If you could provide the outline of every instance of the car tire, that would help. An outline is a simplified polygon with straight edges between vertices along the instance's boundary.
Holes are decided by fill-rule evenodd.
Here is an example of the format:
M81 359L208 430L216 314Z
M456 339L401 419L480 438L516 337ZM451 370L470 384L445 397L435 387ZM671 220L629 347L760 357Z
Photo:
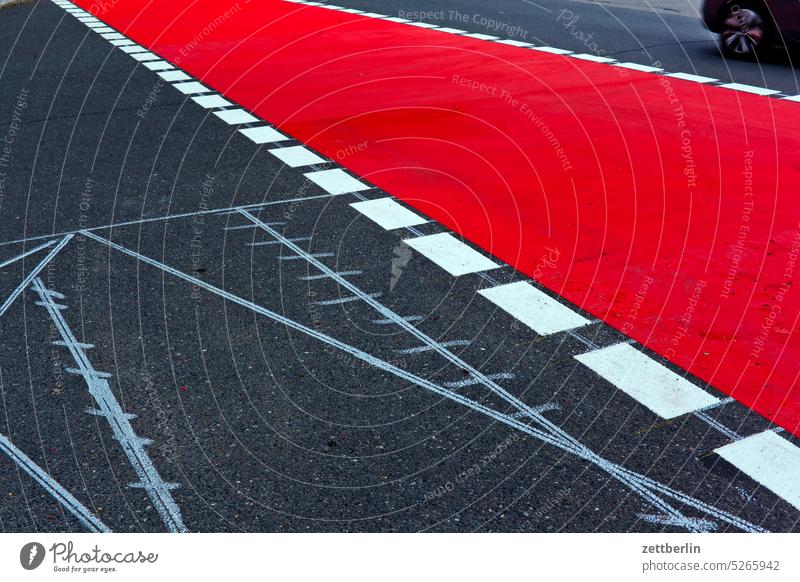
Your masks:
M727 57L743 59L757 59L770 46L771 28L769 24L769 18L763 7L751 4L733 5L723 20L720 36L720 47L723 54Z

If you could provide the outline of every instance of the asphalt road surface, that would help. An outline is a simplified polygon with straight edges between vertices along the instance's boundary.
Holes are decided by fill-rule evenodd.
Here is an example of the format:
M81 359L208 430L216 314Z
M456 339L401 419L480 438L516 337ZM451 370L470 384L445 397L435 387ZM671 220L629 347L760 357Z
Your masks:
M121 24L134 3L96 4L91 11L114 31L93 32L90 17L45 0L0 11L0 531L800 531L798 473L790 471L799 439L784 417L775 422L478 247L350 165L377 148L370 138L341 142L317 156L293 138L315 130L303 120L278 126L283 135L231 105L273 95L237 71L227 106L202 105L213 93L171 86L195 76L214 88L230 46L209 41L217 33L232 45L248 42L239 24L195 26L189 15L174 28L193 44L170 61L140 21ZM776 56L766 64L723 61L689 3L655 3L655 11L630 2L393 2L389 15L797 94L791 57ZM582 250L561 248L528 259L542 272ZM338 6L368 11L389 12L385 1L342 0ZM772 463L732 447L756 437ZM142 43L172 63L124 49ZM303 94L290 88L282 98L303 108ZM413 18L409 12L445 12L444 20ZM491 290L525 289L521 297L492 295ZM200 74L198 58L207 58L209 79ZM313 6L310 19L333 12Z

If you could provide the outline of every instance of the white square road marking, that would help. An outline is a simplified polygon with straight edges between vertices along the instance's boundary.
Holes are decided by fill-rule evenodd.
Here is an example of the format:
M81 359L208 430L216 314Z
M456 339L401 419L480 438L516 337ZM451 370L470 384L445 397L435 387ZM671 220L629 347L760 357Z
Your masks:
M414 26L422 28L429 28L431 29L438 28L438 25L428 23L420 22L413 22L409 23L410 26Z
M269 126L265 126L261 127L255 127L240 129L239 132L257 144L272 143L291 139Z
M161 60L157 61L143 62L142 64L147 68L153 71L159 71L171 69L174 67L168 62Z
M726 83L718 86L720 87L743 92L764 96L773 95L781 92L779 91L755 86L736 83Z
M487 40L485 41L494 40L499 40L499 37L494 36L486 34L478 33L470 33L464 35L464 36L481 40Z
M478 291L480 294L540 335L546 335L556 333L586 325L591 322L561 303L557 301L527 282L521 281Z
M796 102L800 102L800 95L792 95L794 96L789 96L781 98L784 100Z
M573 51L546 46L533 46L529 49L533 50L555 54L559 55L563 55L572 54Z
M198 82L194 81L184 82L175 83L171 85L182 93L188 95L192 94L205 93L211 92L211 90L202 84Z
M454 28L446 27L441 27L437 29L439 32L443 32L453 34L458 34L458 35L466 33L466 31L464 30Z
M128 39L122 39L120 40L111 40L110 43L112 45L118 47L135 45L136 44L132 41Z
M139 62L159 60L161 58L153 53L148 51L149 52L135 53L131 53L130 56Z
M389 230L424 224L429 221L399 204L390 197L376 199L349 204L354 209L376 223L384 229Z
M148 50L146 48L138 45L129 45L125 46L119 47L122 51L129 54L133 53L144 52Z
M232 105L233 104L217 94L204 96L192 97L192 100L201 106L208 109L212 108L223 107Z
M127 40L123 35L119 33L114 32L112 33L102 33L101 36L106 39L109 40Z
M370 189L370 187L356 179L340 169L333 169L316 172L305 173L304 176L331 194L342 194L355 192Z
M699 388L627 343L621 343L576 356L577 360L589 368L662 418L670 419L716 404L718 399Z
M273 155L292 168L325 163L329 162L303 146L291 146L293 147L278 148L267 150Z
M717 454L756 481L798 509L800 509L800 448L772 431L765 431L731 443L715 450Z
M427 258L435 263L452 275L457 276L498 268L502 265L497 264L448 233L441 233L404 240L404 242Z
M498 43L518 47L523 47L525 48L534 46L531 43L509 39L503 39L501 40L497 40Z
M232 110L214 111L214 115L218 117L230 125L235 125L259 122L260 120L243 109L230 109Z
M168 82L182 81L191 79L191 77L185 73L181 71L176 70L174 71L169 71L157 73L159 77Z
M114 33L117 31L116 30L110 27L103 25L104 26L94 27L90 27L93 31L99 34L110 33Z

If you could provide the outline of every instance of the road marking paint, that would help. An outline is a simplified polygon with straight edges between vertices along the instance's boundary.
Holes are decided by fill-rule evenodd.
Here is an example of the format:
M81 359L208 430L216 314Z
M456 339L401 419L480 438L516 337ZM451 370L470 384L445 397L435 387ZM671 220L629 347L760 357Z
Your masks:
M407 23L411 22L410 20L402 18L396 17L385 17L384 20L392 22L401 23Z
M629 62L619 62L614 64L614 66L635 70L643 72L654 73L663 71L662 68L645 65Z
M326 306L343 304L362 300L362 297L354 295L329 300L325 300L315 301L314 304L322 306ZM376 292L368 294L371 298L378 298L383 294L380 292Z
M719 85L718 87L754 94L764 96L773 95L781 92L779 91L768 89L761 87L737 83L728 83Z
M147 68L152 71L160 71L164 70L173 69L173 66L169 62L163 61L153 61L151 62L143 62L142 64Z
M278 242L280 241L271 240L269 241L262 241L252 242L246 243L246 246L250 246L254 247L261 246L274 246L282 243ZM286 239L292 242L305 242L313 240L311 236L305 236L303 237L297 237ZM255 227L255 225L246 225L251 227Z
M386 197L377 199L364 201L350 204L351 207L383 228L389 230L425 224L428 220L418 215L414 212L401 205L390 197Z
M57 244L34 268L10 294L0 307L0 316L1 318L15 300L22 292L38 275L73 237L73 234L67 234Z
M495 41L501 44L504 44L521 48L527 48L535 46L530 43L516 40L512 39L502 39Z
M284 261L305 260L307 256L299 254L297 255L278 255L278 260ZM319 258L330 258L335 256L335 253L331 252L323 252L306 255L316 259Z
M690 81L693 83L715 83L720 80L712 77L704 77L701 75L691 75L688 73L664 73L664 77L671 77L674 79L680 79L683 81Z
M26 473L65 509L74 516L91 532L104 533L110 533L112 530L62 486L17 447L5 436L0 433L0 450L6 453L16 465Z
M107 420L115 439L119 444L140 481L131 485L145 490L168 529L174 532L184 532L188 531L183 523L180 510L169 492L177 485L164 482L151 460L144 447L153 442L137 435L129 421L129 415L124 412L112 391L104 373L96 371L62 314L58 306L54 304L50 291L45 288L41 279L37 277L33 285L50 317L77 366L78 373L83 377L90 396L94 399L97 408Z
M350 271L346 271L327 273L323 273L314 275L310 275L298 277L298 280L309 281L318 280L322 280L328 278L333 278L349 276L357 276L363 274L363 271L357 270Z
M99 35L108 40L126 40L125 36L119 33L115 32L111 33L102 33Z
M22 253L4 261L0 265L0 269L1 269L22 259L32 254L56 244L57 240L52 240L28 250Z
M182 71L178 70L169 71L161 72L156 74L165 81L170 82L181 81L191 79L191 77Z
M437 234L424 236L403 240L409 246L454 276L458 276L502 267L448 233L439 233Z
M146 48L139 45L130 45L126 46L119 47L122 51L129 54L134 53L147 51Z
M438 25L428 23L420 22L410 22L409 25L412 26L423 28L432 29L438 28Z
M573 58L599 63L615 63L616 59L601 56L592 54L582 53L577 54L571 54L571 58Z
M449 388L462 388L480 384L481 380L480 378L470 377L471 378L450 382L445 382L443 385ZM498 373L494 374L489 374L485 376L494 381L501 380L514 379L515 375L511 373Z
M800 95L794 95L790 96L782 97L781 99L789 101L798 102L800 102Z
M416 355L427 352L436 350L436 347L431 345L424 345L408 348L395 350L397 353L407 355ZM448 341L438 342L438 345L445 348L454 347L464 347L470 345L470 340L450 340ZM482 380L478 379L477 383L481 383Z
M467 32L467 31L459 29L448 27L440 27L436 29L440 32L444 32L445 33L461 35Z
M260 120L243 109L237 109L233 109L220 111L213 111L214 115L230 125L237 125L260 122Z
M361 15L365 17L368 17L382 19L386 17L387 15L371 12L363 12Z
M227 291L111 241L84 230L81 234L98 242L236 304L246 308L288 328L295 330L406 381L471 409L497 421L586 461L601 469L657 510L676 519L685 518L681 512L660 496L665 497L679 503L683 507L690 507L747 532L766 532L764 528L723 510L719 509L652 479L620 466L600 456L530 407L524 404L470 365L446 350L442 352L455 364L480 378L485 385L520 411L528 413L530 418L543 428L536 428L416 375L359 349ZM259 224L264 224L245 211L239 212ZM390 317L399 317L385 308L381 308ZM422 333L412 326L408 326L410 332ZM273 237L281 234L271 231Z
M187 82L182 82L174 83L171 85L182 93L187 95L191 94L206 93L211 92L211 89L210 89L201 83L196 81L191 81ZM180 71L175 71L176 74Z
M204 96L192 97L192 100L202 107L207 109L230 106L232 103L217 94Z
M729 444L715 450L718 455L732 464L738 469L798 509L800 509L800 448L769 429Z
M131 53L130 56L134 59L140 62L160 60L159 56L151 52L147 51L148 52L135 53Z
M372 320L372 323L379 325L389 325L398 324L398 319L408 323L416 321L422 321L425 319L423 316L415 315L407 316L392 318L388 318L378 319Z
M91 27L94 32L99 34L116 32L114 29L107 26L101 26L99 27Z
M315 172L305 173L304 176L325 190L332 194L340 194L349 193L367 190L371 188L350 175L340 168L327 170Z
M592 322L567 307L525 281L519 281L482 290L477 292L516 319L540 335L548 335L587 325Z
M111 45L118 47L134 45L137 44L128 39L124 39L120 40L115 40L109 41Z
M674 418L716 403L718 399L699 388L627 343L623 343L574 356L577 360L652 411L663 418L668 419Z
M263 126L261 127L255 127L240 129L239 132L240 133L252 141L257 144L271 143L293 139L282 134L270 126Z
M546 46L531 46L529 50L533 50L559 55L565 55L572 54L574 51L552 47Z
M494 36L490 35L481 33L469 33L462 36L473 38L480 40L490 41L499 40L501 38Z
M328 161L308 149L304 146L292 146L290 147L278 148L267 150L273 155L289 166L294 168L311 165L328 163Z

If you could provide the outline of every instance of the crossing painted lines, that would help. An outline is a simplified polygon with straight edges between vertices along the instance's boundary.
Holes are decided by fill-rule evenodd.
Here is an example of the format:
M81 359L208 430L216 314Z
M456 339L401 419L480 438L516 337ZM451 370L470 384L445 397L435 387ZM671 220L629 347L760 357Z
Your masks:
M406 244L454 276L459 276L498 268L502 266L491 260L448 233L438 233L438 234L423 236L403 240Z
M350 204L351 207L383 228L387 230L416 226L427 223L429 221L401 205L389 197L385 197Z
M712 396L627 343L621 343L575 356L577 360L662 418L670 419L716 404L719 400Z
M715 450L717 454L754 480L800 510L800 448L790 442L773 431L767 430L728 444Z
M548 335L588 325L591 321L583 317L570 308L557 301L527 282L520 281L481 290L478 293L496 305L516 319L540 335Z

